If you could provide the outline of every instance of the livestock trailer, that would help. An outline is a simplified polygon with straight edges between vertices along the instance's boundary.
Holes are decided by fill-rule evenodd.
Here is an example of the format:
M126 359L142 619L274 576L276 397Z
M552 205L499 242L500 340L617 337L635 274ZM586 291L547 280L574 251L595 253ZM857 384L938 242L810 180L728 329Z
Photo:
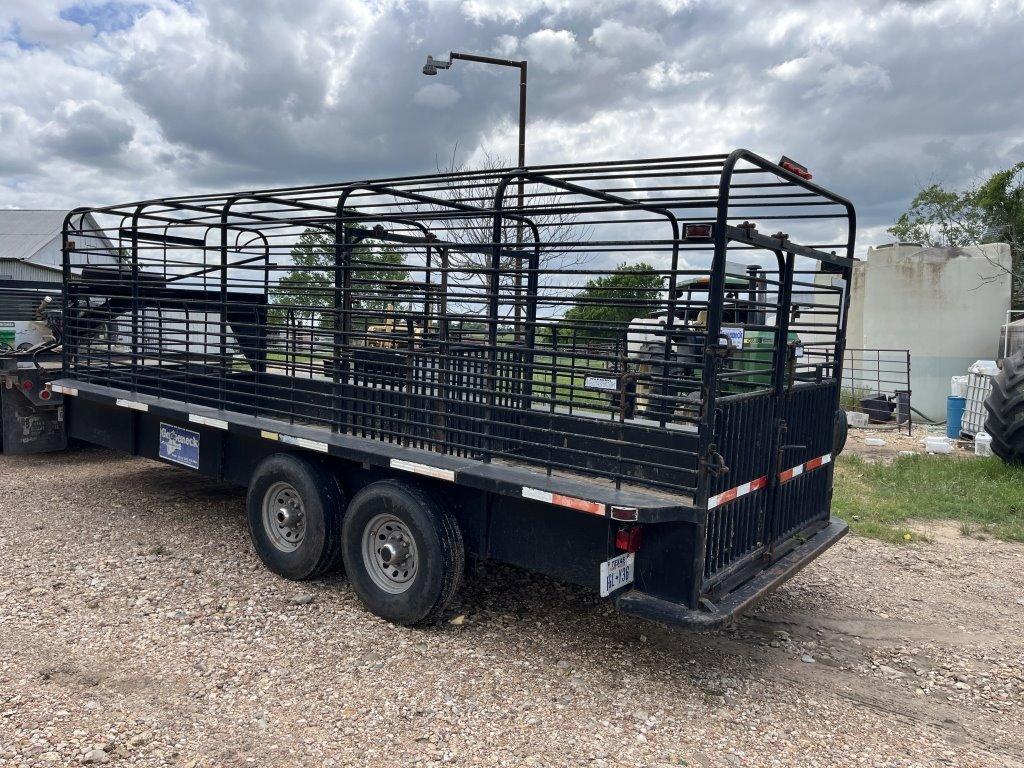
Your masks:
M834 458L846 436L839 395L855 226L851 202L813 183L803 167L739 150L726 154L434 174L337 184L168 198L73 211L65 223L61 374L48 387L71 438L170 463L248 488L247 515L254 548L268 568L289 579L309 579L342 566L367 609L395 623L416 624L439 616L460 585L467 558L502 561L595 589L626 613L695 629L722 626L844 536L848 526L830 515ZM90 242L112 242L124 258L90 266ZM644 326L644 354L634 354L628 342L630 324L639 317L658 318Z

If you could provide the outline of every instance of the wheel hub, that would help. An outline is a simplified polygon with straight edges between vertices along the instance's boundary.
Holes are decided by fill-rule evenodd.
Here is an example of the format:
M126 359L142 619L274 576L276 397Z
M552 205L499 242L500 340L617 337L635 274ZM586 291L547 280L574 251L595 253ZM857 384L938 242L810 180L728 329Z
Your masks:
M363 534L363 564L375 585L389 594L400 594L409 589L418 571L418 549L411 531L405 523L394 515L384 513L374 516L365 526Z
M263 498L263 527L268 539L278 549L283 552L293 552L303 541L305 529L305 509L302 497L292 485L284 481L275 483L268 488Z
M390 541L380 548L379 554L384 564L395 566L402 564L407 561L410 555L410 548L407 542L399 540L400 541Z

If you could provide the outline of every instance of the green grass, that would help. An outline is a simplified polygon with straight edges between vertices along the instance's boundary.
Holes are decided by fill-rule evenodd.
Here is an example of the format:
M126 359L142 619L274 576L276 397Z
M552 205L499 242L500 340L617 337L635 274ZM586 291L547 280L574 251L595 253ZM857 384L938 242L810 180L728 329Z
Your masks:
M837 461L833 512L849 522L853 531L861 535L895 543L904 543L925 538L910 528L912 521L949 521L959 523L961 533L968 535L987 534L1001 539L1024 541L1024 468L1008 466L997 458L975 459L957 459L941 456L917 455L897 458L890 464L868 462L856 456L844 456Z

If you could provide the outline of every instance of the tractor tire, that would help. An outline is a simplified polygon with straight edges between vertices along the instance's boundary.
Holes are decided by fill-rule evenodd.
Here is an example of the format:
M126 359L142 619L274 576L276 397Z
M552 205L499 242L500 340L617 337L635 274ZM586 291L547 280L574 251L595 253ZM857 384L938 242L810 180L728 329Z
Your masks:
M848 437L848 424L846 411L842 408L838 408L834 416L833 429L833 447L832 456L834 458L841 454L845 447Z
M1005 462L1013 464L1024 464L1024 349L1003 360L1002 370L993 380L992 390L985 402L985 407L988 413L984 429L992 438L992 451Z

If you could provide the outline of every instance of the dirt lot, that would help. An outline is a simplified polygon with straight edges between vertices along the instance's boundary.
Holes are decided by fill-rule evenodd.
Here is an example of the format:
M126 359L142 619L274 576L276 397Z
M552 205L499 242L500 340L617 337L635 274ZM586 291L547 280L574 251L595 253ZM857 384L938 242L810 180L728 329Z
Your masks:
M928 436L946 436L945 426L919 425L913 426L913 436L892 427L873 426L864 428L850 428L849 435L845 451L873 461L891 461L902 453L910 452L922 454L926 453L924 439ZM953 440L953 456L962 458L975 456L973 440ZM883 441L883 445L869 445L866 441L872 438Z
M92 449L54 457L0 458L7 512L0 534L0 764L8 766L77 765L85 759L117 765L247 766L410 765L719 766L1024 766L1024 546L962 537L953 527L933 528L934 543L901 548L850 536L762 606L737 629L713 635L690 635L619 616L592 593L498 566L472 576L452 616L465 615L465 622L421 630L397 629L363 612L342 577L300 586L264 571L247 542L239 490L214 486L185 471Z

